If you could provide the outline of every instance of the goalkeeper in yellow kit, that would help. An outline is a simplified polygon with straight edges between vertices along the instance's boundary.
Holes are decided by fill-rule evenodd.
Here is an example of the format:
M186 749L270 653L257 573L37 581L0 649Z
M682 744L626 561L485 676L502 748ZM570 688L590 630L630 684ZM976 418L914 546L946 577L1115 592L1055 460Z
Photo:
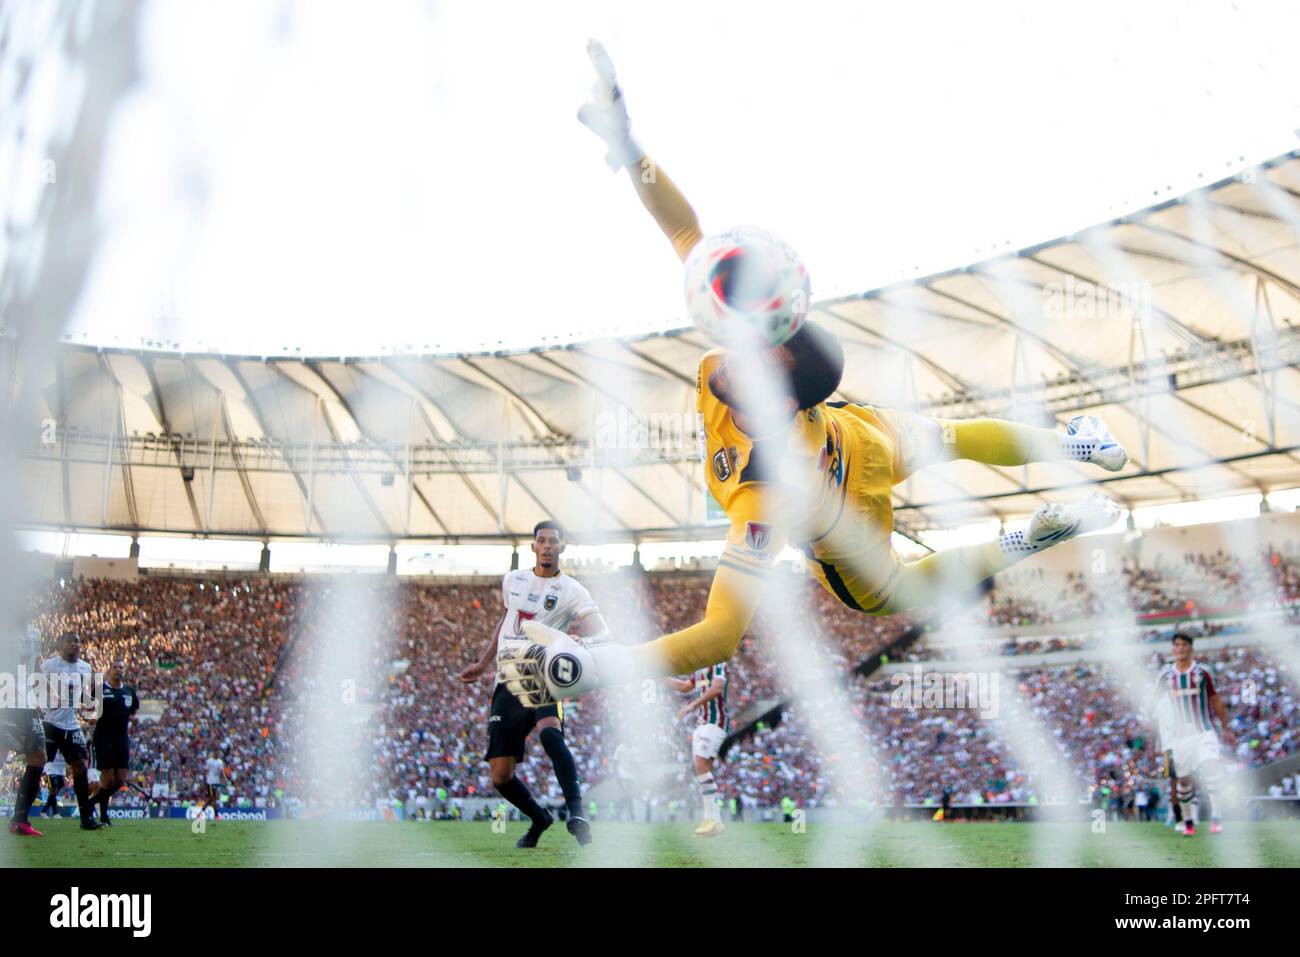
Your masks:
M526 639L503 651L506 686L531 708L584 693L605 684L686 673L726 659L735 651L760 602L775 555L788 543L800 548L818 581L848 607L871 615L886 615L931 604L972 587L1023 558L1079 534L1114 524L1119 508L1100 495L1072 508L1048 503L1036 510L1024 531L1005 533L997 541L938 552L914 562L904 562L892 548L892 488L922 466L960 458L1006 467L1041 461L1082 460L1116 472L1127 463L1127 454L1098 419L1082 415L1071 421L1066 433L996 419L940 420L905 412L829 400L840 384L844 354L835 336L807 321L783 345L762 352L713 350L702 357L695 384L706 440L705 470L709 489L732 523L701 622L637 647L608 644L586 647L546 625L524 623ZM579 119L606 142L610 167L627 170L640 199L683 260L703 237L695 212L660 167L653 167L630 135L630 122L608 56L594 40L588 49L598 74L596 96L579 112ZM755 380L774 387L779 399L758 411L753 400Z

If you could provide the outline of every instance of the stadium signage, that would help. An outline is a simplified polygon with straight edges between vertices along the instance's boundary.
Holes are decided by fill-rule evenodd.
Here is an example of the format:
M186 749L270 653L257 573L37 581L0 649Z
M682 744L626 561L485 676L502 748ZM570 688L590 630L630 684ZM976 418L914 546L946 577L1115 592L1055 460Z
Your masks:
M282 813L269 814L267 809L223 809L215 813L212 807L207 807L202 811L206 820L235 821L263 821L281 817ZM166 817L173 818L185 818L191 820L197 819L199 813L196 806L190 806L181 808L170 808Z

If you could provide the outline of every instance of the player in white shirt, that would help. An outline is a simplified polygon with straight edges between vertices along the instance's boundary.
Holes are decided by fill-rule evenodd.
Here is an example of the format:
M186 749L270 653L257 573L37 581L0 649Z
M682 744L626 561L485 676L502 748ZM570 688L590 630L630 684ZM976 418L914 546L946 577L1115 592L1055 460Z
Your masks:
M205 760L204 764L205 786L204 796L198 807L196 816L202 815L207 807L211 807L213 811L213 821L217 820L219 816L219 802L221 785L228 780L228 774L224 764L217 753L213 752Z
M88 748L80 722L79 711L93 702L94 678L90 664L80 658L81 642L78 633L69 630L59 638L58 655L41 662L40 670L50 684L50 707L45 708L43 723L47 755L63 754L71 774L83 830L98 830L104 825L95 818L93 806L89 798L89 780L87 770Z
M500 663L529 643L523 640L522 624L533 619L564 632L574 628L581 637L601 638L609 632L594 600L582 585L559 569L559 560L565 546L563 529L556 521L544 520L535 525L531 547L535 557L534 568L509 571L502 580L503 616L478 660L459 674L459 679L470 684L496 664L496 679L489 718L487 758L493 784L500 794L532 821L529 830L516 844L522 848L535 847L542 833L552 824L552 815L534 800L525 785L515 775L516 764L523 759L527 737L537 727L538 737L553 766L568 809L567 829L582 846L591 842L590 826L584 811L575 762L563 736L563 706L557 702L537 708L526 708L505 686ZM576 680L578 676L559 674L557 680Z
M729 729L729 717L726 706L728 680L725 663L717 663L695 671L690 679L669 678L665 681L678 691L695 693L696 697L678 711L678 719L686 719L694 710L699 709L698 723L692 733L692 752L695 775L701 794L704 815L701 824L694 832L696 836L707 837L717 836L725 830L721 818L716 781L713 774L714 763Z
M58 795L66 785L67 769L66 762L62 755L55 755L53 760L48 761L44 769L48 785L47 799L41 814L50 819L57 817L59 812Z

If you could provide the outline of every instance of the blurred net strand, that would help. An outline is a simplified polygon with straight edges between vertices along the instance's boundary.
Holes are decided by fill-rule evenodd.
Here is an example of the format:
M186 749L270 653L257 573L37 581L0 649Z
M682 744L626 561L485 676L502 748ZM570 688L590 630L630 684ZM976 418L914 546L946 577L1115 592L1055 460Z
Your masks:
M13 126L6 129L0 154L10 151L18 170L26 150L41 150L58 174L52 184L40 183L41 195L29 204L34 216L24 222L20 208L28 199L11 191L3 211L5 252L0 278L0 313L20 341L22 367L32 369L47 368L59 332L67 322L87 280L100 238L96 216L100 170L110 113L136 80L136 41L140 5L129 0L119 3L9 4L0 11L10 13L0 24L5 32L5 56L0 62L0 87L13 102L4 104L0 117L14 117ZM15 394L6 389L7 411L0 421L0 566L22 570L14 533L17 507L21 501L19 465L25 440L24 423L35 421L41 383L22 376ZM48 82L63 86L61 99L67 108L65 127L49 130L46 143L22 142L30 127L40 128L28 99L32 72L53 62L65 63L64 73ZM6 575L0 583L0 642L16 642L21 634L27 596L25 574Z

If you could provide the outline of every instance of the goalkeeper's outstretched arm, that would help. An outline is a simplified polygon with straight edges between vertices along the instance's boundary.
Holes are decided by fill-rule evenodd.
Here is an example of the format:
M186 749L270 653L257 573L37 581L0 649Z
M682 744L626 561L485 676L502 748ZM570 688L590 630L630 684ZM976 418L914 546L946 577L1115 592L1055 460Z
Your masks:
M677 255L684 261L702 236L697 216L688 201L668 177L645 153L630 134L630 122L622 92L618 85L612 62L601 44L594 40L588 42L588 51L597 75L593 97L579 110L578 119L604 141L607 147L606 163L613 169L625 168L642 203L671 242Z
M692 207L668 176L646 156L640 162L627 168L641 202L673 245L675 251L681 260L685 261L691 250L703 236L698 219Z

